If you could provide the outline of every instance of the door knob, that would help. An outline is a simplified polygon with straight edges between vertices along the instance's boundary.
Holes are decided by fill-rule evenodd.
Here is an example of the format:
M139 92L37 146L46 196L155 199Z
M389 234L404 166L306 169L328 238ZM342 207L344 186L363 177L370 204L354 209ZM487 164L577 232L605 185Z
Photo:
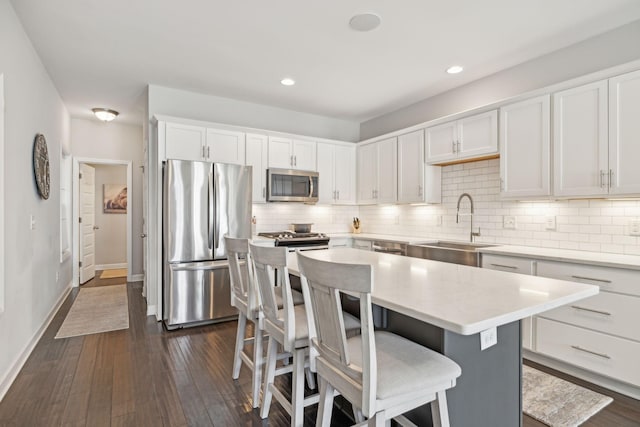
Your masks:
M147 237L146 233L144 233L139 236L142 238L146 238Z
M101 227L98 226L95 226L94 224L93 229L93 230L97 230Z

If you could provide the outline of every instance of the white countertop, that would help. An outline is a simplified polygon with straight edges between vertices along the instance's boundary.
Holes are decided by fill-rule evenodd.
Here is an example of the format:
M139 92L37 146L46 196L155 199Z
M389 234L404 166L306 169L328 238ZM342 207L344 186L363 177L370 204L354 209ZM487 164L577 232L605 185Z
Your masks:
M331 238L349 238L376 241L389 241L409 244L424 243L432 243L438 241L439 239L412 236L392 235L381 234L363 233L328 233L327 235Z
M470 335L515 321L597 294L599 287L565 281L491 270L348 248L337 248L329 250L307 252L304 254L320 260L346 263L369 264L373 266L374 276L373 303L425 322L462 335ZM291 274L299 275L296 252L289 254L289 270Z
M532 258L592 265L640 270L640 256L619 254L571 250L548 248L517 246L506 245L500 246L481 248L477 250L482 253L501 255Z

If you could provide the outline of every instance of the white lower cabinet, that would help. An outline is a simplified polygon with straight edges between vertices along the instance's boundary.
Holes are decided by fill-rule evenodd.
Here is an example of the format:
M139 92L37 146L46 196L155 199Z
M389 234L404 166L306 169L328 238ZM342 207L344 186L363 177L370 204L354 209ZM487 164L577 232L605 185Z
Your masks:
M329 244L329 248L338 248L343 247L347 248L352 246L352 239L350 238L330 238Z
M354 239L353 240L353 248L358 249L370 251L372 250L372 242L368 240Z
M640 343L575 326L542 318L536 318L536 351L577 366L615 379L635 385L640 385L640 366L638 362L640 355Z

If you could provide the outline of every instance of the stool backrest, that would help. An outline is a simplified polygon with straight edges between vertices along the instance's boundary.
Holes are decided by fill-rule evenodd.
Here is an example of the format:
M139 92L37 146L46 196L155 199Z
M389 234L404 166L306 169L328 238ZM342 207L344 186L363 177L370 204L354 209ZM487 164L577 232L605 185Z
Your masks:
M362 410L366 413L375 406L376 388L377 381L375 344L371 302L373 275L371 266L364 264L347 264L331 262L314 259L298 251L297 256L306 308L313 314L307 318L310 326L309 335L313 349L317 351L318 355L358 384L362 391ZM345 326L340 296L341 291L360 297L362 356L362 366L357 366L352 363L348 352Z
M231 287L231 305L240 309L242 307L246 308L246 314L248 315L258 308L258 299L257 290L254 283L254 276L249 251L249 239L235 238L225 236L225 245L228 257Z
M256 286L259 292L261 308L265 318L284 331L284 341L283 346L286 351L293 351L295 339L295 320L294 307L287 264L288 251L286 247L267 247L250 244L249 249L254 269ZM282 298L282 313L279 314L276 292L281 292Z

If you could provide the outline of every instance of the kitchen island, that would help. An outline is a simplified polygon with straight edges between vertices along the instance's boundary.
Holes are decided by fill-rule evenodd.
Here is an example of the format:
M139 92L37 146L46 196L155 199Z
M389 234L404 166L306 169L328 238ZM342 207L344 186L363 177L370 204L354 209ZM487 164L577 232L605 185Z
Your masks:
M377 328L397 333L448 356L461 366L462 374L455 387L447 392L451 426L496 427L522 426L521 395L521 374L522 364L520 330L521 319L597 294L600 289L596 286L532 276L521 275L414 258L345 248L337 248L323 251L310 251L305 254L317 259L334 262L372 264L374 281L371 301L381 309L381 315L375 321ZM426 405L408 415L419 425L430 425L430 408ZM481 334L486 335L497 335L497 343L481 351ZM296 254L292 252L289 256L289 273L294 276L299 275Z

